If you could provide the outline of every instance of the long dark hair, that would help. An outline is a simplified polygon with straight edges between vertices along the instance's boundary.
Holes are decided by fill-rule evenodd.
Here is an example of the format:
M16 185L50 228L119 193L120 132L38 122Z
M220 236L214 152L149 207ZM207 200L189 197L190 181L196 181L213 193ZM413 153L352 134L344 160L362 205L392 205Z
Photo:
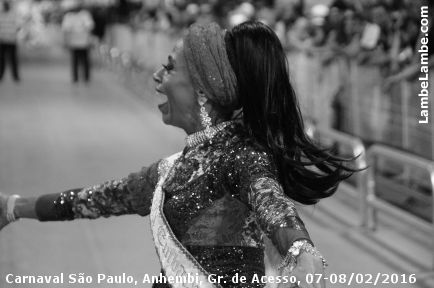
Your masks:
M248 132L261 146L270 151L273 156L282 186L286 194L291 198L303 204L315 204L321 199L331 196L336 190L339 182L349 177L355 171L343 164L344 159L334 156L325 149L320 148L306 135L302 117L295 92L289 80L288 62L281 44L275 33L267 25L254 21L249 21L238 25L226 33L225 40L229 59L237 78L238 91L242 108L244 126Z

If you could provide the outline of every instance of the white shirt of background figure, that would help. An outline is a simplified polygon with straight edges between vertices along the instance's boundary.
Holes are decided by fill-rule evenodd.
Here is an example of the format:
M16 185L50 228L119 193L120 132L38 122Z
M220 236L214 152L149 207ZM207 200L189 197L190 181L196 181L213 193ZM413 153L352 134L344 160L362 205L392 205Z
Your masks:
M86 10L82 10L75 12L70 12L65 15L62 22L62 29L64 33L66 45L71 48L84 48L89 47L92 41L91 31L94 27L94 22L90 13Z

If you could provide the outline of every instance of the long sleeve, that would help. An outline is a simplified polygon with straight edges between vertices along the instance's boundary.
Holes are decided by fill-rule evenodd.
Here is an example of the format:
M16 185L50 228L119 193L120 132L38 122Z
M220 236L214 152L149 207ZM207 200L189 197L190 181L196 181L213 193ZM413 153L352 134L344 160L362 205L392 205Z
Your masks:
M311 241L303 222L297 212L294 204L289 197L284 194L282 187L276 180L272 178L265 177L253 180L250 186L249 197L249 203L255 212L256 219L261 228L272 241L282 255L285 255L294 241L304 239Z
M158 179L158 162L148 167L142 168L142 170L136 173L132 173L123 179L108 181L102 184L80 189L69 190L61 193L49 194L41 196L37 199L36 206L36 212L40 221L71 220L81 218L95 219L101 217L105 217L129 214L138 214L144 216L149 214L153 195L153 191Z
M259 152L252 148L243 148L235 158L233 166L238 179L241 199L254 211L256 221L259 225L261 229L273 243L279 251L282 256L286 255L288 250L294 241L304 239L311 241L303 222L297 213L294 202L284 193L283 189L278 180L277 172L268 154L264 152Z

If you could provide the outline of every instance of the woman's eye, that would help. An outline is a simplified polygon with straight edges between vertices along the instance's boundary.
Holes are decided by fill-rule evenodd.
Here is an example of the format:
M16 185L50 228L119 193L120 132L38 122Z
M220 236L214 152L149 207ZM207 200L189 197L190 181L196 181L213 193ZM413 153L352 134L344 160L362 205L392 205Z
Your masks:
M162 64L163 68L167 71L169 71L173 70L174 66L173 68L173 64L166 64L168 65Z

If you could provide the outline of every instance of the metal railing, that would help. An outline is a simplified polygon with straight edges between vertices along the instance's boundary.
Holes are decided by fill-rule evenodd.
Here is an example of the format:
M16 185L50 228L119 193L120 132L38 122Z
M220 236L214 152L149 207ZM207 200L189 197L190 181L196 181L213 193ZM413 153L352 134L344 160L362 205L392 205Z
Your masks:
M432 215L433 223L429 223L423 220L409 212L377 197L375 189L376 183L375 175L377 171L376 166L376 160L380 158L397 161L404 164L403 174L406 174L411 169L417 168L422 169L428 172L432 191L434 191L434 162L422 158L414 155L397 150L381 145L375 145L366 151L364 146L359 138L331 129L319 128L312 125L306 125L306 130L309 136L326 146L331 146L336 144L343 145L350 148L352 156L359 156L355 161L355 168L361 169L369 166L369 168L356 173L355 186L343 181L340 185L340 189L352 197L359 200L360 218L360 226L368 231L373 231L377 224L377 212L382 212L391 215L395 218L405 222L422 231L429 231L432 236L432 269L418 274L418 279L431 278L434 274L434 208ZM434 206L434 198L432 198L433 206Z
M416 81L402 80L387 85L380 67L375 65L360 64L355 60L339 55L327 63L322 63L323 59L321 53L312 53L307 57L303 51L288 52L288 56L293 82L298 95L302 112L312 122L323 127L333 127L369 142L377 142L396 147L432 160L434 159L434 128L430 128L429 125L416 125L419 114L417 97L420 86ZM434 77L430 75L430 84L434 82Z
M432 207L432 223L421 221L421 219L409 213L403 213L403 210L377 197L376 190L376 184L375 175L377 171L377 160L380 158L387 160L391 160L400 163L404 164L404 170L408 170L408 167L422 169L428 172L432 194L434 191L434 162L417 156L382 145L374 145L367 150L367 157L369 168L366 176L366 189L364 193L364 203L363 220L362 222L365 227L371 230L375 229L377 225L377 211L380 211L402 220L416 227L425 231L430 231L432 236L432 270L427 274L432 275L434 272L434 197L431 196L433 202Z

